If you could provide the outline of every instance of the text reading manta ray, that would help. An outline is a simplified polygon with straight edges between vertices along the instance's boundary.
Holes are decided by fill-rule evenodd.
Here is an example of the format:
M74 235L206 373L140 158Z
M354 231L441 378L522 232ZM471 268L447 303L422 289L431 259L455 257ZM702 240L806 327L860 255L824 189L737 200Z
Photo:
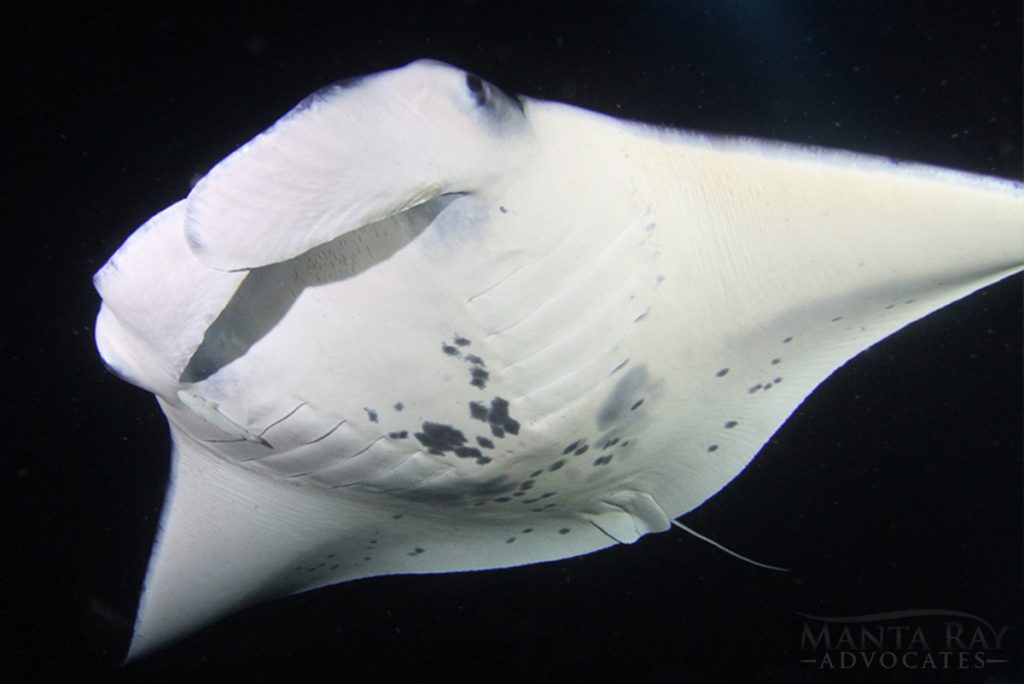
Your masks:
M733 479L812 390L853 355L928 313L1023 268L1024 190L1012 182L846 153L700 135L625 122L562 104L511 97L473 75L437 62L422 61L319 91L211 170L185 199L159 213L133 234L94 278L104 302L96 326L97 345L106 363L123 378L155 394L169 421L174 443L172 477L129 652L136 657L251 603L362 577L507 567L577 556L666 529Z

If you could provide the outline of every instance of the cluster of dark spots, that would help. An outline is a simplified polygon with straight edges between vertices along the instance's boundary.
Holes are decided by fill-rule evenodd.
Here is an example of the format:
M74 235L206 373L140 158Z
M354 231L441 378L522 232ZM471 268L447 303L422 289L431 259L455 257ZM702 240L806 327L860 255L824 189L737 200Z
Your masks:
M491 449L495 448L494 442L485 437L477 436L476 439L478 445L484 448Z
M729 370L729 368L722 368L715 373L716 377L723 377L728 374Z
M732 420L725 422L724 426L726 429L730 429L735 427L738 425L738 421Z
M404 430L396 431L388 433L388 437L392 439L404 439L408 437L408 431Z
M467 440L464 434L451 426L432 422L423 422L421 431L414 435L431 454L442 455L446 451L454 451L462 446Z
M593 466L601 466L610 464L613 458L614 454L609 454L596 458L593 462Z
M571 532L571 528L562 528L557 532L562 535L568 534Z
M715 444L711 444L707 449L708 453L712 453L718 450L719 446L719 445Z
M404 404L401 402L396 402L398 403L394 404L393 409L397 412L402 412L404 408Z
M614 446L619 443L620 439L616 437L609 440L602 446L602 450L606 450Z
M470 384L471 385L480 389L486 389L486 384L489 378L489 372L480 366L474 365L470 370L471 377Z
M373 423L378 423L378 414L375 410L368 408L364 407L364 410L367 414L369 421Z
M411 552L407 553L408 556L417 556L424 553L424 549L419 547L415 547Z
M559 471L566 463L565 459L559 459L550 465L547 469L551 472Z
M489 423L493 437L504 438L506 433L517 435L520 428L519 422L510 417L508 401L500 397L495 397L492 401L489 409L480 402L469 402L471 418Z

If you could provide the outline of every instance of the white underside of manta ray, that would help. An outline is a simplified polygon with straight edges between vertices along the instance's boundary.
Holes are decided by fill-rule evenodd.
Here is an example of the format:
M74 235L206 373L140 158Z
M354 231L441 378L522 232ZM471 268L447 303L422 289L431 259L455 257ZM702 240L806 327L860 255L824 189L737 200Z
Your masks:
M437 62L421 62L323 89L212 169L185 199L163 210L132 235L94 278L103 301L95 332L105 363L126 380L155 394L169 421L174 444L172 478L129 652L134 658L254 602L362 577L499 568L577 556L668 529L671 521L700 505L737 475L810 392L848 359L917 318L1020 270L1024 261L1024 191L1012 182L846 153L708 136L625 122L562 104L510 97L473 75Z

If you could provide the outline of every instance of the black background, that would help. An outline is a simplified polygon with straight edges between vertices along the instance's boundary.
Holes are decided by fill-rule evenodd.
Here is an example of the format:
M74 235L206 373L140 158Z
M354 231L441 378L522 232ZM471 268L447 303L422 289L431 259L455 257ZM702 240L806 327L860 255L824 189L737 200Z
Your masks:
M169 469L167 431L153 399L103 371L91 339L97 302L89 277L139 223L189 191L189 183L319 85L429 56L472 70L512 92L568 102L630 119L871 152L1018 179L1021 175L1021 6L1019 1L949 2L680 2L488 2L291 4L272 9L154 3L145 9L86 3L7 11L2 20L4 88L3 278L3 515L2 663L4 670L149 681L216 674L266 682L314 675L340 680L729 681L768 680L1019 681L1022 616L1021 279L1016 277L946 309L866 352L817 390L736 482L684 521L750 557L795 569L784 576L743 564L677 531L583 558L505 571L375 579L332 588L248 609L140 663L120 668ZM914 608L960 610L1010 628L1010 666L977 672L819 672L800 664L801 614L852 615Z

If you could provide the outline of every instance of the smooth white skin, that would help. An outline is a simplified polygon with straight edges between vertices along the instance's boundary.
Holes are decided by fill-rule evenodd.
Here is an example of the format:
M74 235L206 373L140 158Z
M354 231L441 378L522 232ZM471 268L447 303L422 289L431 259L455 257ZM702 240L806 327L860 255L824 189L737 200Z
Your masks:
M746 140L727 140L627 123L565 105L527 100L521 110L507 96L445 64L418 62L317 96L218 165L190 194L142 227L95 277L104 302L97 324L97 344L105 360L126 379L155 393L170 422L174 444L172 480L130 650L134 658L249 603L361 577L505 567L575 556L669 528L670 521L700 505L737 475L810 392L850 357L927 313L1020 270L1024 259L1024 192L1004 181L855 155ZM208 357L207 371L191 371L190 359Z

